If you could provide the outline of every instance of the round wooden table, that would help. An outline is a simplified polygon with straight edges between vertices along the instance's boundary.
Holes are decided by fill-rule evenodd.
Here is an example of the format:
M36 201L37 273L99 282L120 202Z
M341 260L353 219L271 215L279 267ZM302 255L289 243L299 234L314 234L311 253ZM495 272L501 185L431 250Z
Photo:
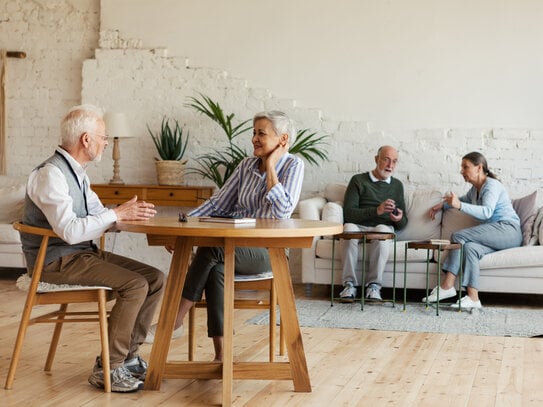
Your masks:
M333 235L343 232L342 224L313 220L291 219L258 219L254 224L234 224L199 222L197 218L189 218L187 222L179 222L177 217L157 217L147 221L117 221L117 230L146 234L150 245L174 244L175 248L166 285L154 342L152 347L144 390L159 390L162 378L199 378L223 380L222 405L232 405L233 379L293 380L294 391L311 392L311 387L296 309L295 301L285 248L306 248L311 246L314 236ZM233 319L235 247L263 247L268 248L280 308L289 362L233 362ZM176 316L175 310L179 308L182 290L193 246L224 247L225 254L224 273L224 354L222 363L181 361L168 362L167 358Z

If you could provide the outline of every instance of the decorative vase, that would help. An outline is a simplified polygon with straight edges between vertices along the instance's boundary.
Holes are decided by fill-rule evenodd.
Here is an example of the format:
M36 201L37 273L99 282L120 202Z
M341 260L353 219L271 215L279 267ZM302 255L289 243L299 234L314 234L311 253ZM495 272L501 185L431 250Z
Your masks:
M182 161L170 160L157 160L156 163L156 167L158 183L160 185L182 185L184 173L187 161L187 160Z

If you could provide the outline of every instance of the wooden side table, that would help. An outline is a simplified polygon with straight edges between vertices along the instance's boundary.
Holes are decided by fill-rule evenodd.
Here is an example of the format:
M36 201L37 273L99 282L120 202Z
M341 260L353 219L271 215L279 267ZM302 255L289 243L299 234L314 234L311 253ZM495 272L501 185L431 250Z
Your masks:
M140 199L145 200L159 206L169 206L196 207L201 204L213 194L214 187L192 186L172 186L150 185L139 185L135 184L129 185L103 184L94 184L90 187L99 197L104 204L121 204L132 198L135 194Z
M362 284L361 288L362 292L360 301L362 310L364 309L365 295L365 291L366 253L366 244L373 241L394 240L393 275L393 296L392 300L384 300L384 302L392 302L393 308L395 305L395 292L396 270L396 237L395 233L388 232L366 231L354 231L350 232L344 232L333 236L332 241L332 258L331 281L331 306L333 306L334 298L334 271L335 249L335 241L341 239L347 240L356 239L362 240Z
M407 249L423 249L427 250L426 269L426 308L428 309L430 305L428 301L429 289L429 273L430 253L435 250L437 253L437 261L438 265L437 270L437 286L440 287L441 277L441 255L444 250L455 250L459 249L461 252L460 257L463 258L463 245L459 243L436 242L426 241L421 241L417 242L409 242L405 245L404 268L404 289L403 310L406 311L407 273ZM459 304L461 306L462 280L463 266L461 261L461 265L459 273ZM438 289L436 305L436 315L439 316L439 291ZM458 311L462 311L460 306Z

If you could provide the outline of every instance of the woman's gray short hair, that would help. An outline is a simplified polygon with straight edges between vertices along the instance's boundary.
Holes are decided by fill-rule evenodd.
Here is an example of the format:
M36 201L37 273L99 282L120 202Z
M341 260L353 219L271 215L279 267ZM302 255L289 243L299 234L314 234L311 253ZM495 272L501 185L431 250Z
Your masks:
M289 139L289 146L291 146L295 143L297 134L293 121L283 112L275 110L270 111L266 111L260 112L256 114L253 119L253 126L257 120L262 119L267 119L271 122L275 132L279 135L287 134Z
M76 145L81 135L86 132L88 133L92 133L96 132L98 121L103 119L103 112L99 107L89 104L85 104L72 107L63 119L61 123L61 145L64 147L72 147Z

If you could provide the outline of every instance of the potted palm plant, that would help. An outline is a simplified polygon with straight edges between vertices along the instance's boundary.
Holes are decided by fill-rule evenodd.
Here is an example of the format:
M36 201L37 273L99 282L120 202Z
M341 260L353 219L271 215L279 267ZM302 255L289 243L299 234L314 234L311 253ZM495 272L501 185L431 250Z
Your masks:
M240 135L252 129L252 123L251 119L234 124L234 113L226 114L218 103L205 95L199 93L199 97L190 97L187 106L206 116L219 125L224 132L228 140L228 144L224 150L216 149L209 153L197 157L198 167L190 170L214 182L218 188L222 187L242 159L248 156L247 151L235 144L234 139ZM289 152L293 154L300 154L310 165L317 165L319 161L327 161L327 152L323 148L326 144L327 135L320 135L307 129L301 129L297 134L296 142L290 147Z
M183 180L187 159L183 159L188 143L189 133L183 134L183 129L179 124L177 120L174 120L174 125L170 125L169 119L163 118L162 120L160 130L154 134L147 124L147 128L160 157L155 158L156 162L157 176L159 185L181 185Z

